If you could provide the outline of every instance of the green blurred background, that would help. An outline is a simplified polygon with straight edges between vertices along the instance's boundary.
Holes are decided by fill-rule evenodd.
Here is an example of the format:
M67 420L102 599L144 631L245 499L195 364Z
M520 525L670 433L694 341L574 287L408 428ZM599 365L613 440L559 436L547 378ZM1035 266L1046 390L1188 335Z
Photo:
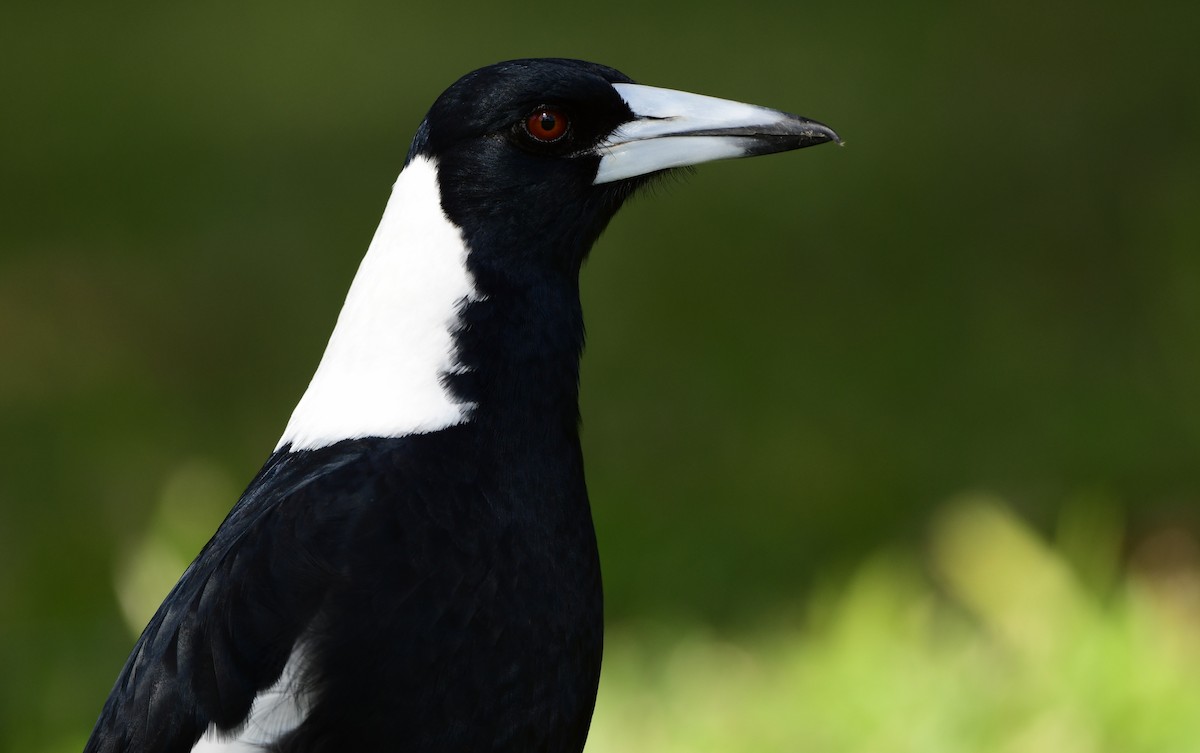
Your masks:
M590 342L583 373L584 440L613 630L590 751L1194 751L1200 748L1200 51L1200 6L1182 2L818 3L699 2L519 7L501 3L5 4L0 28L0 750L78 750L141 624L268 454L312 372L419 120L436 95L462 73L500 59L558 54L610 63L641 81L779 107L830 123L848 143L749 162L713 164L630 204L598 243L583 279Z

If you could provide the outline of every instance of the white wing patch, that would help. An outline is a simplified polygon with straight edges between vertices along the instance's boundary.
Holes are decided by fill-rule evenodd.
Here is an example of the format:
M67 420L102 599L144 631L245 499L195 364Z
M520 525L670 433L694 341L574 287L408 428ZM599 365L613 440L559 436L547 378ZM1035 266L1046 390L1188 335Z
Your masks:
M460 322L459 311L468 302L481 299L467 266L467 247L460 228L447 219L440 203L436 161L415 156L399 176L378 228L353 281L326 350L308 388L295 409L276 449L290 444L293 451L323 447L345 439L365 437L393 437L430 432L467 421L474 405L457 401L441 382L443 374L463 371L456 357L453 335Z
M304 721L313 700L310 693L303 685L303 671L305 659L302 649L298 647L290 655L280 678L275 684L258 694L253 703L248 720L239 731L226 735L219 732L214 726L210 727L192 749L191 753L260 753L278 739L296 728Z

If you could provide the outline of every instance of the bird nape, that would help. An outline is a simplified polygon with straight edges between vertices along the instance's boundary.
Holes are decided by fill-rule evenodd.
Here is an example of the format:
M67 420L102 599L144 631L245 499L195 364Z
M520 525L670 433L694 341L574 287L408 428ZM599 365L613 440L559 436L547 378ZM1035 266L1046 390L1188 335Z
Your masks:
M438 98L421 124L314 377L264 466L137 639L85 748L90 753L185 753L189 751L467 751L577 753L584 745L598 688L603 634L601 578L578 437L578 373L584 335L577 276L588 250L625 199L653 176L677 167L839 141L834 131L819 123L772 109L637 84L614 69L571 59L530 59L496 64L465 75Z

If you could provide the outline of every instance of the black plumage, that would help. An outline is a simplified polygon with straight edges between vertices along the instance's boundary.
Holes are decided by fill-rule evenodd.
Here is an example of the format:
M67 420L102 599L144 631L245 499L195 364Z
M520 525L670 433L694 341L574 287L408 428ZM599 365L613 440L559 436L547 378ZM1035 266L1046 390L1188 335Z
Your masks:
M637 175L601 182L598 173L622 126L643 118L612 85L632 82L614 69L574 60L524 60L488 67L464 77L439 98L418 130L407 160L435 160L441 209L461 234L477 296L457 303L453 340L458 367L440 374L440 381L467 418L457 424L394 436L350 436L310 449L278 448L146 627L117 681L85 750L89 753L189 752L208 730L235 737L249 716L256 696L276 683L292 659L297 679L287 690L303 707L301 718L259 748L275 751L515 751L579 752L586 738L600 672L603 626L601 580L578 434L578 372L585 334L578 292L579 267L603 228L628 196L661 168L654 155ZM709 123L693 132L726 140L748 154L796 148L837 138L821 125L781 114L758 130L739 121L724 134ZM545 143L529 132L530 113L547 106L570 123L565 136Z

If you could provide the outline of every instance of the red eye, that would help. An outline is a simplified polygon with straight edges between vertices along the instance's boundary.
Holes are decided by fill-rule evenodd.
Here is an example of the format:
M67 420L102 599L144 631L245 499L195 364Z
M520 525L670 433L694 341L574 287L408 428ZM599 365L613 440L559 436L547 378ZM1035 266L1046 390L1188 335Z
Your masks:
M549 143L561 139L567 132L569 125L569 119L563 111L552 107L540 107L527 117L525 124L526 130L531 137L540 142Z

